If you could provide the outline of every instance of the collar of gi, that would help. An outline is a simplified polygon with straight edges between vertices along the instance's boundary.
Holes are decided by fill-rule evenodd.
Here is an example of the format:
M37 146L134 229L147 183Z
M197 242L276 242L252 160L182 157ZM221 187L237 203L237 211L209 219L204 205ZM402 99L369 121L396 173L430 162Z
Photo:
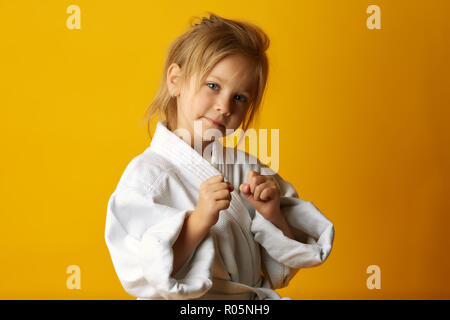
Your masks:
M215 139L211 144L206 147L204 152L205 156L204 158L196 149L192 147L174 133L167 128L167 121L158 121L150 146L148 150L155 152L164 157L178 167L191 171L203 181L214 175L222 174L217 168L217 163L221 163L223 156L223 146L219 140Z

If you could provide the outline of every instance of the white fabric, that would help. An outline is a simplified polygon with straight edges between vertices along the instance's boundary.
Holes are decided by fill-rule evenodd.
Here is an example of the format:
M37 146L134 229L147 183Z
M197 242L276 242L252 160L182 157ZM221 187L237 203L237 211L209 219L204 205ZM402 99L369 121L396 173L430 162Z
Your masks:
M330 253L334 237L334 226L311 202L300 199L292 185L284 180L255 158L239 150L224 148L218 140L211 144L212 153L209 162L193 148L167 129L166 122L158 122L151 144L143 153L133 158L126 168L108 202L105 230L105 239L115 270L122 285L128 293L140 299L281 299L275 289L285 287L300 269L319 265L325 261ZM198 197L200 184L207 179L221 173L234 187L229 208L220 212L218 221L176 274L172 278L173 258L172 247L181 231L185 218L194 210ZM297 240L290 239L252 207L239 190L240 183L245 183L249 169L264 174L273 174L280 186L282 194L280 208ZM246 164L226 163L220 149L230 156L232 152L249 157Z

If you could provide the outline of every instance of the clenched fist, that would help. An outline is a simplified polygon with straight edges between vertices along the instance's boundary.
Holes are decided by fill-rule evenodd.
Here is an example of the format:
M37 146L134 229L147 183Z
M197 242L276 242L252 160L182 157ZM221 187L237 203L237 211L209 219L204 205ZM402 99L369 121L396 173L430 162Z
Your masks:
M272 220L279 218L280 212L280 188L277 182L273 176L268 176L262 175L254 171L249 171L247 178L247 184L240 184L240 190L253 207L267 219Z
M210 228L218 222L219 215L219 211L227 209L229 207L231 199L231 193L235 188L230 183L224 181L224 175L217 175L205 180L200 186L199 198L193 214L197 215L206 227Z

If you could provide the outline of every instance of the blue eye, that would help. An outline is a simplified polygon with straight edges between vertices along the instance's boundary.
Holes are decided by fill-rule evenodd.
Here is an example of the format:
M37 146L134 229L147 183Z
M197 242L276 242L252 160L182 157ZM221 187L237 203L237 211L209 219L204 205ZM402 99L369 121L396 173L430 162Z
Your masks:
M245 103L247 100L245 96L240 95L236 95L236 97L240 97L243 99L238 101ZM208 84L207 82L208 87L214 90L210 85L217 86L218 88L217 84L209 82Z
M244 96L236 95L243 98L244 99L240 102L246 102L247 100Z
M209 85L211 84L217 86L215 83L207 83L207 85L211 88Z

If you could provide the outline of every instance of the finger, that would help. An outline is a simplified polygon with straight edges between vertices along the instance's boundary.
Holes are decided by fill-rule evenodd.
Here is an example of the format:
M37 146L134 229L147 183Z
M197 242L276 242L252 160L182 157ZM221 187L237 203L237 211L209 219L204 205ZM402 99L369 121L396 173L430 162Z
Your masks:
M224 187L227 189L231 192L234 190L234 186L229 182L227 181L224 183L228 184Z
M232 186L230 182L217 182L215 183L210 185L209 189L213 192L220 190L224 190L228 189L229 191L230 187L231 186Z
M265 181L267 182L262 183L257 186L256 187L254 192L253 193L254 199L258 201L260 200L260 196L263 191L271 187L272 185L270 181Z
M240 191L245 194L251 193L250 192L250 188L248 184L241 184L240 187Z
M207 182L209 184L213 183L220 182L224 181L224 176L221 174L211 177L204 182Z
M253 177L258 175L258 173L256 171L250 170L247 175L247 183L249 183L249 182Z
M218 200L216 203L216 208L219 210L226 210L228 208L230 204L230 200Z
M229 190L228 189L224 190L214 191L213 196L215 200L231 200L231 194Z
M274 187L269 187L271 188L267 188L262 191L259 197L260 197L261 200L265 201L270 200L275 198L276 194L279 191Z
M259 175L257 176L252 176L248 182L250 186L251 193L253 194L255 191L257 186L261 184L266 182L266 177Z

